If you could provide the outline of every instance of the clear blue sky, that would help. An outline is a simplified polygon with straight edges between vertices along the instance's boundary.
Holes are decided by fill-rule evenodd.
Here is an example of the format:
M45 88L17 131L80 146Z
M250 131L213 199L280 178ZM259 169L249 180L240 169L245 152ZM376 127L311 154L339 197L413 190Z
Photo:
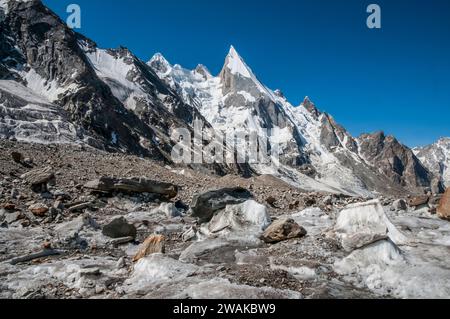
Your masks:
M91 38L104 48L126 46L142 59L147 61L155 52L161 52L170 62L193 68L199 63L205 64L213 73L219 73L230 44L234 45L260 79L272 89L280 88L293 104L299 104L306 94L323 110L331 114L354 135L381 130L394 135L409 146L428 144L443 136L450 136L450 1L446 0L256 0L126 0L43 0L47 5L65 19L65 7L72 2L82 7L82 29L78 31ZM382 9L382 30L371 30L366 27L366 6L371 3L378 3Z

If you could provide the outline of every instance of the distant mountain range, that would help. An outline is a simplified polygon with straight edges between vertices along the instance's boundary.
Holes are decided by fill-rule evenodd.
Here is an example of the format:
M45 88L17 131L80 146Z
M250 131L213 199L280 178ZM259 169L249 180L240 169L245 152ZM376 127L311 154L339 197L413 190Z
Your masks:
M245 132L256 131L271 143L282 145L280 164L277 168L261 164L231 164L195 165L193 168L221 175L236 173L243 175L271 174L305 189L359 195L419 193L426 191L440 192L450 184L450 139L443 139L430 146L412 150L399 142L395 137L387 136L380 132L353 137L328 114L320 111L308 97L298 106L291 105L281 91L268 89L257 77L234 48L230 48L222 70L217 76L211 74L205 66L199 65L193 71L170 63L161 54L157 54L146 64L125 48L102 50L92 41L68 28L64 22L38 0L22 1L1 0L0 6L0 137L36 143L81 143L105 150L125 152L171 163L170 151L176 142L170 138L174 128L182 127L192 130L195 118L205 121L207 130L225 132L233 129Z

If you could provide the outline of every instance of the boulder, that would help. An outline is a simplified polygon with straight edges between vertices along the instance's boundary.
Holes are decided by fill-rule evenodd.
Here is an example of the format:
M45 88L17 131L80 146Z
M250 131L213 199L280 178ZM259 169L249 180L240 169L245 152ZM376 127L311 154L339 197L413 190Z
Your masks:
M133 257L133 262L136 262L143 258L156 253L165 253L165 237L161 235L150 235L144 242L140 248L137 254Z
M411 207L418 207L426 204L429 202L430 196L426 195L422 195L420 196L415 196L409 199L408 201L408 205Z
M94 180L89 182L84 185L85 188L90 189L96 191L109 193L114 191L130 193L150 193L162 195L169 198L177 197L178 190L176 186L172 184L160 182L155 181L143 178L123 179L119 179L107 177L101 177L100 179Z
M448 188L445 193L441 199L438 207L437 210L438 217L442 218L440 219L450 220L450 188Z
M110 223L104 226L102 230L103 235L112 238L132 237L134 238L136 237L137 231L134 225L128 223L126 219L123 217L118 217L114 219L110 222Z
M36 216L40 217L44 217L49 210L49 209L46 205L39 203L38 204L34 204L30 206L29 206L28 210Z
M216 212L223 209L228 205L240 204L244 202L253 197L251 193L247 190L243 188L238 187L236 188L228 188L210 191L199 195L195 196L191 204L192 216L199 218L201 223L210 221Z
M44 186L48 183L54 181L55 177L55 175L51 167L45 167L47 168L33 170L29 172L22 175L21 178L23 179L34 188L44 185Z
M404 199L399 199L395 201L394 201L392 205L392 208L396 211L406 211L407 209L407 204Z
M305 229L299 225L292 219L281 219L274 222L266 229L261 238L264 242L269 243L275 243L287 240L296 238L300 238L306 235L307 233Z
M7 203L1 206L6 210L10 211L14 211L16 209L16 205L12 203Z

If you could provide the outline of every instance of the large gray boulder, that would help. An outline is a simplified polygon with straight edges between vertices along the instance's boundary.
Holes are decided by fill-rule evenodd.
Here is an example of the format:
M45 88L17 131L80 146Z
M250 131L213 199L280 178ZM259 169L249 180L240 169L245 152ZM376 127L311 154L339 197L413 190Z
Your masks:
M243 188L238 187L234 188L227 188L216 190L211 191L195 196L192 201L191 206L192 216L199 218L202 223L210 221L216 212L223 209L228 205L233 205L240 204L252 198L253 196L249 191Z
M110 223L104 226L102 230L103 235L104 235L111 238L136 237L137 231L134 225L128 223L126 219L123 217L120 217L113 219Z

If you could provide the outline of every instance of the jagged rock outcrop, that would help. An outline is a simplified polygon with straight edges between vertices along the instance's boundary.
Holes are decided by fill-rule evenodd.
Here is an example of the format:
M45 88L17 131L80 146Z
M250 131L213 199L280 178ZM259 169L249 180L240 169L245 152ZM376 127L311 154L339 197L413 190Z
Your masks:
M382 132L371 134L364 134L358 138L359 146L359 151L362 157L369 163L390 179L394 183L402 186L414 191L420 190L422 188L430 187L433 178L432 174L428 171L410 149L402 144L394 136L387 136Z
M434 191L435 192L444 192L443 186L450 187L450 138L441 138L435 143L424 147L420 147L413 149L414 153L421 161L435 176L438 180L434 184L436 185L438 181L445 185L441 185L440 189L438 185Z

